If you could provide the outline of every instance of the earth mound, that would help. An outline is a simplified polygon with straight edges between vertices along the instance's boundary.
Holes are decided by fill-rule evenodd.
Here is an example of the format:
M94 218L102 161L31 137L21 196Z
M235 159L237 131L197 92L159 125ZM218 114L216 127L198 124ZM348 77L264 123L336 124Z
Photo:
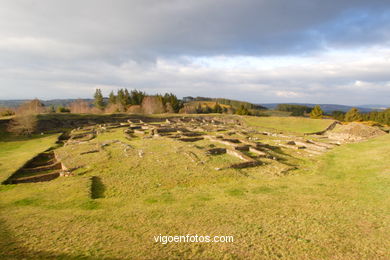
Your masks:
M366 125L359 123L354 122L346 125L338 125L332 130L327 132L326 135L331 139L347 142L353 142L360 141L379 136L386 134L387 133L383 131L376 127Z

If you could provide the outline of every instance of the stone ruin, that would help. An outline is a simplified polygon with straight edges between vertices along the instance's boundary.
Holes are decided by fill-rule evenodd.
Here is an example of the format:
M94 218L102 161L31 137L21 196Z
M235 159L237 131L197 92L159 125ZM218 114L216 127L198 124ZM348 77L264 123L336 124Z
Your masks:
M66 176L70 175L70 171L64 166L62 162L57 160L55 152L51 150L42 153L38 155L28 162L7 179L3 184L15 184L24 183L39 182L50 181L59 177L60 176Z
M60 141L65 145L72 145L87 144L99 135L123 127L123 135L129 140L136 138L169 138L179 142L194 143L200 141L211 143L208 148L202 148L207 156L215 156L226 154L238 158L241 162L232 164L218 170L229 168L238 169L261 166L267 164L267 160L277 161L279 163L284 163L282 158L283 152L282 148L303 156L314 156L319 155L339 144L331 133L340 133L339 123L334 123L325 130L317 133L312 133L313 138L291 135L280 132L271 132L259 131L243 125L238 119L229 117L200 117L176 117L150 122L144 122L147 120L135 120L117 123L91 125L74 129L67 135L60 136ZM68 176L72 174L73 169L66 167L55 151L47 151L34 158L4 182L5 184L31 182L49 181L61 176ZM107 146L114 144L122 146L126 157L127 152L134 148L127 143L117 140L112 140L101 143L96 147L80 153L82 155L97 153ZM359 137L354 139L350 137L358 126L351 124L351 127L341 128L343 135L347 130L348 139L359 140ZM373 129L359 126L360 131L367 135L379 135L383 133ZM273 144L264 143L262 136L268 136ZM285 171L296 169L294 165L290 166ZM322 138L327 138L326 142L314 140ZM143 158L143 151L139 151L139 157Z
M262 158L274 160L278 161L280 158L274 153L277 147L259 142L257 137L251 137L256 134L269 136L273 138L280 138L286 140L274 140L278 147L294 150L304 150L308 156L318 155L334 147L337 143L328 143L320 142L297 136L284 134L281 132L259 132L250 128L244 127L240 121L234 118L222 117L174 117L157 122L147 122L140 120L135 120L114 124L99 125L94 129L84 128L82 133L75 133L69 139L69 143L75 143L75 141L84 142L103 131L107 131L114 128L124 128L123 134L129 140L137 136L143 138L170 138L182 142L186 142L190 143L204 140L223 147L215 147L205 150L206 154L212 156L223 154L228 154L240 159L242 162L225 167L240 169L238 168L256 167L263 164Z

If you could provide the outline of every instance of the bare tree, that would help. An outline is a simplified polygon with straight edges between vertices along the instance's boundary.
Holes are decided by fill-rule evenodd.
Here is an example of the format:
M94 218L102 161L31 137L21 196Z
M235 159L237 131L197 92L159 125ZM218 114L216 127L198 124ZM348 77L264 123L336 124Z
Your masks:
M172 105L171 106L171 102L170 104L169 102L165 104L165 107L166 113L175 113L175 112Z
M142 107L139 105L131 105L130 107L129 105L127 112L133 114L142 114L143 112Z
M142 108L144 113L147 114L160 114L165 112L165 109L162 100L163 99L159 96L145 96L142 102Z
M91 110L90 105L89 103L83 100L79 99L73 102L69 105L71 113L90 113Z
M111 103L106 107L104 112L110 114L117 113L121 111L121 105L119 104Z
M21 115L19 114L14 117L10 122L8 126L8 131L15 134L20 135L30 135L35 131L37 124L37 119L36 114L25 114Z
M38 99L34 99L34 100L24 103L17 109L16 115L10 122L8 126L8 131L14 133L18 135L30 135L36 130L37 124L37 115L44 112L44 107L42 103Z
M179 111L179 113L190 114L196 114L198 112L196 107L192 105L184 104L183 109L182 107Z
M24 103L19 106L16 112L16 114L39 114L45 112L45 110L44 106L41 102L41 101L37 99L34 99L30 101Z

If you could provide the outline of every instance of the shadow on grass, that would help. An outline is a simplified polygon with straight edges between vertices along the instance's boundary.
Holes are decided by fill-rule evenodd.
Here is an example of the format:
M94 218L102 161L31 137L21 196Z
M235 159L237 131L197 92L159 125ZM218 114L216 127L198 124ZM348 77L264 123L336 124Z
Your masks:
M93 199L104 198L104 194L106 189L104 185L101 180L101 178L97 176L93 176L92 178L91 176L91 198Z

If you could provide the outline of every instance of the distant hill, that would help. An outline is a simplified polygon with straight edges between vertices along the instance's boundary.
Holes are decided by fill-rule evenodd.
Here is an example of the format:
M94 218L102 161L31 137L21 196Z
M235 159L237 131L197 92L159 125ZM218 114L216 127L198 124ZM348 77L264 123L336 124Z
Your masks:
M359 105L359 107L363 108L367 108L377 110L384 110L388 108L390 108L390 105L376 104L368 104L366 105Z
M78 99L55 99L51 100L41 100L41 101L45 106L49 106L54 105L55 107L60 106L66 106ZM10 107L12 108L17 107L21 104L30 100L25 99L23 100L0 100L0 107ZM90 99L81 99L88 102L92 102L94 100Z
M346 112L350 110L350 109L354 107L358 108L361 112L365 113L370 112L375 110L379 110L381 109L362 106L350 106L334 104L320 104L321 108L327 113L331 113L333 111L341 111ZM260 105L268 108L269 109L275 109L278 104L288 104L301 105L311 107L313 107L317 104L303 103L265 103L263 104L258 104Z
M242 106L248 109L261 110L266 110L267 108L258 104L255 104L244 101L235 100L223 98L219 98L201 97L193 97L189 96L187 97L183 97L182 101L187 102L192 102L196 101L207 102L217 102L221 105L225 105L230 106L236 109L238 109Z

